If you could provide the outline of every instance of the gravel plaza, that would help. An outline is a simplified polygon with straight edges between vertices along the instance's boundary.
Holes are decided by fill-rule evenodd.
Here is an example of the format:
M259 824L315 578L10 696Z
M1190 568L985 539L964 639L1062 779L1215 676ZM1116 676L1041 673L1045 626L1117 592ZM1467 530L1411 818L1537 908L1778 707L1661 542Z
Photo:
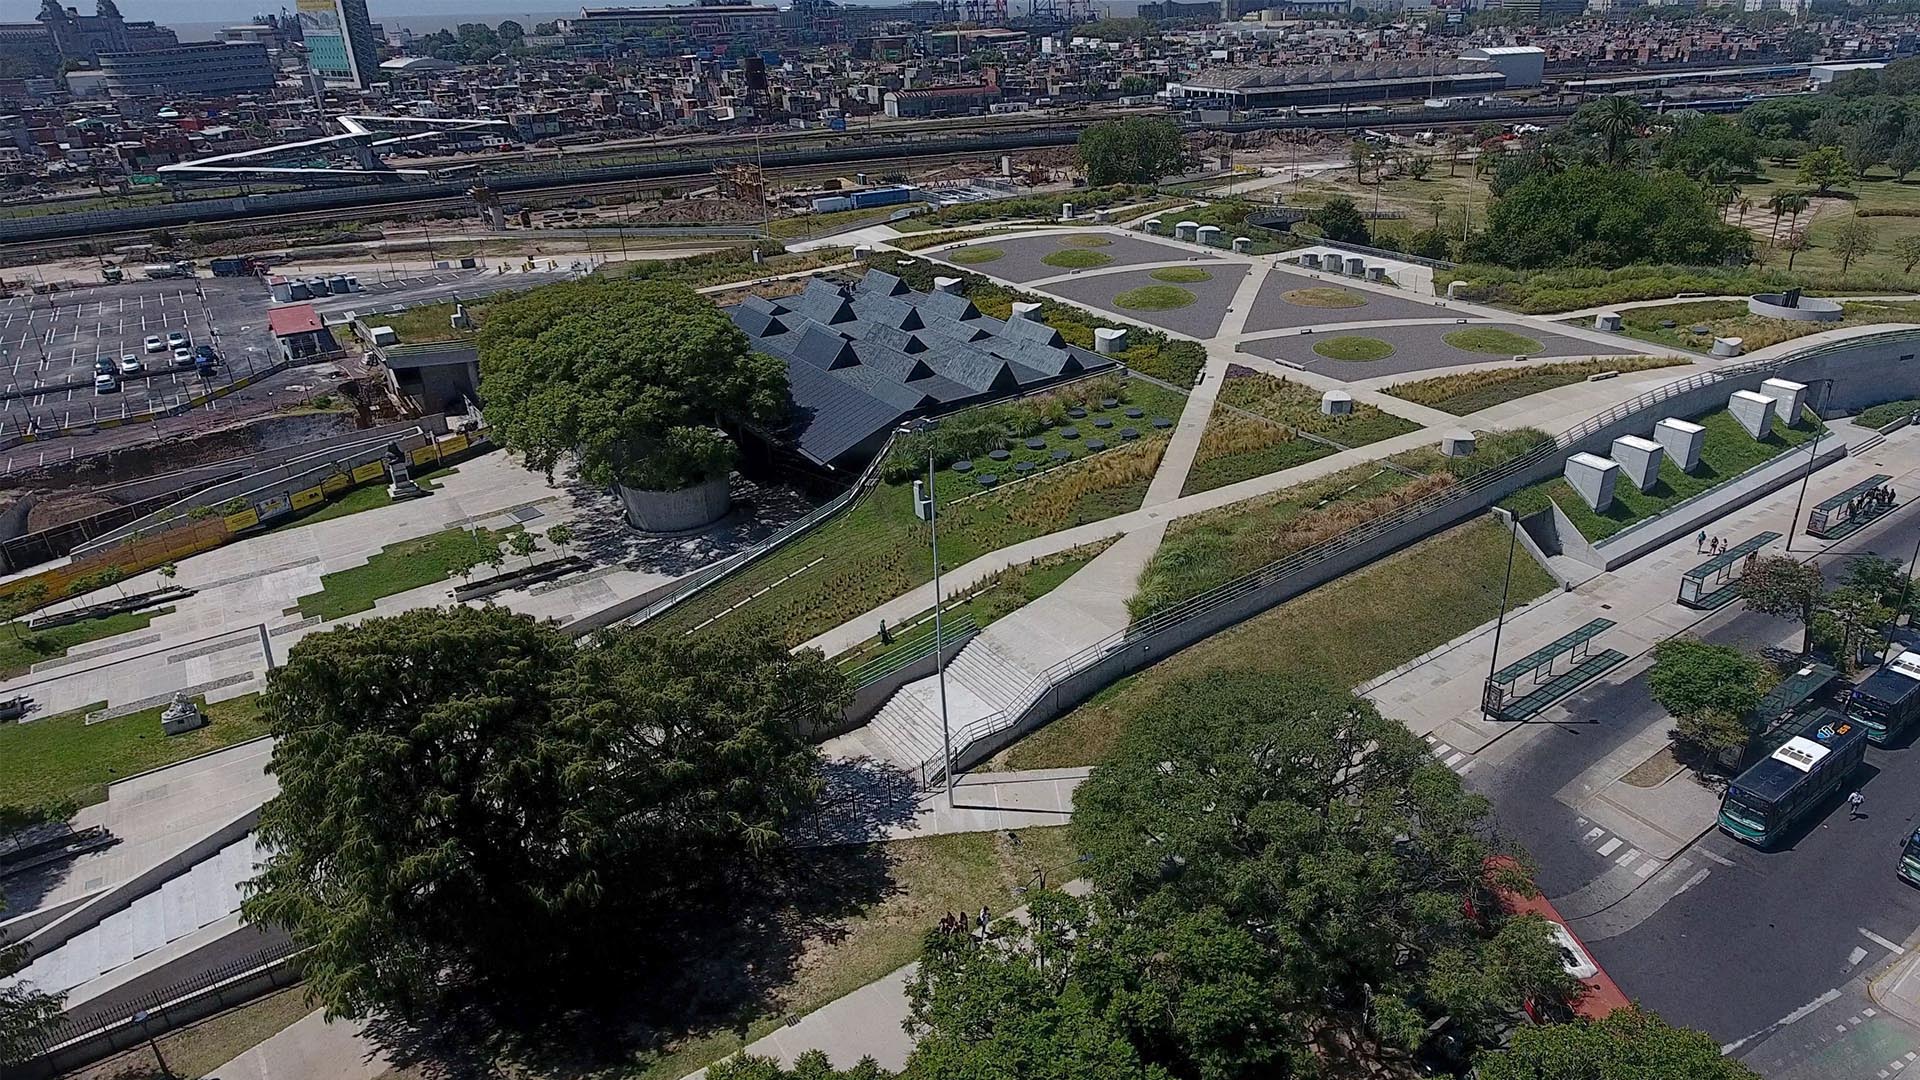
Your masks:
M1276 267L1260 287L1244 329L1250 333L1332 323L1455 317L1455 311L1407 296L1351 288L1332 277L1315 278Z
M1020 284L1074 273L1074 267L1053 265L1042 261L1048 256L1067 251L1084 251L1106 256L1109 261L1084 272L1147 264L1185 261L1210 262L1214 259L1185 249L1106 231L1089 230L1030 236L991 237L959 247L946 248L930 256L982 274ZM953 256L967 251L983 252L989 249L1002 252L999 257L975 262ZM1104 245L1088 246L1095 240L1110 241Z
M1249 270L1245 264L1217 261L1194 267L1210 273L1210 280L1169 282L1153 278L1153 269L1100 274L1049 283L1045 288L1051 294L1108 311L1125 318L1205 340L1218 333L1234 295ZM1116 301L1124 292L1151 287L1183 290L1195 299L1182 307L1153 310L1123 306Z

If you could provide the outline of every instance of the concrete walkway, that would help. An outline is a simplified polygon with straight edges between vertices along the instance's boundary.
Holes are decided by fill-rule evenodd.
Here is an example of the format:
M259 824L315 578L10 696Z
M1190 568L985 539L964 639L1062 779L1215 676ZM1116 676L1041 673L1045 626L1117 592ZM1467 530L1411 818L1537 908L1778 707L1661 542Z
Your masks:
M945 788L922 792L874 771L828 768L823 812L802 830L799 842L806 846L831 846L1067 824L1074 809L1073 793L1090 773L1089 767L964 774L956 777L951 797Z
M381 1050L362 1034L362 1024L350 1021L326 1021L323 1010L317 1010L205 1075L207 1080L374 1080L394 1067Z

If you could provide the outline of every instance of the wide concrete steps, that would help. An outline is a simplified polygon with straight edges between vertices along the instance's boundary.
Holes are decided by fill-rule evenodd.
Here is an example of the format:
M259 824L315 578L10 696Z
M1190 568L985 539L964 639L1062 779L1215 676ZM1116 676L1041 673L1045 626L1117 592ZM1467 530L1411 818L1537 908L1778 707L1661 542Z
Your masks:
M968 728L991 718L1009 719L1024 709L1031 699L1037 674L1009 657L1007 643L994 641L990 629L966 644L946 667L946 701L948 721L958 751ZM944 752L938 675L905 685L891 697L860 734L859 744L903 769L916 770L930 763L936 770Z

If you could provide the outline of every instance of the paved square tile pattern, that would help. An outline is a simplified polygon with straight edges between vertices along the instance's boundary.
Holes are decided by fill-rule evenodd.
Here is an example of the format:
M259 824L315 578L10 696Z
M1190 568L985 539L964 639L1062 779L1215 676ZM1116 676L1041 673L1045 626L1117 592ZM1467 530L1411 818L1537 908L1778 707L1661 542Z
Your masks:
M1499 329L1538 341L1541 349L1526 349L1527 355L1563 357L1625 354L1628 350L1610 349L1603 344L1547 333L1528 325L1475 323L1464 326L1450 324L1373 327L1351 331L1293 335L1244 343L1243 352L1292 363L1331 377L1354 380L1453 366L1510 360L1511 353L1497 355L1460 349L1444 341L1447 334L1477 328ZM1386 342L1395 352L1379 360L1359 362L1328 359L1314 351L1315 344L1346 336L1358 336Z
M1073 273L1073 268L1050 265L1043 261L1047 256L1063 250L1087 250L1107 256L1111 261L1097 268L1084 269L1081 274L1127 266L1195 259L1202 262L1215 261L1213 256L1197 254L1186 249L1128 236L1089 230L1082 232L1026 236L989 237L967 246L974 249L993 249L1004 253L998 258L982 262L953 261L966 269L1016 283L1021 283ZM948 249L933 254L933 258L946 259L960 249ZM1095 238L1110 240L1107 245L1088 247L1085 243Z
M1453 310L1413 298L1348 287L1333 277L1315 278L1278 269L1270 273L1258 292L1244 330L1251 333L1313 325L1395 319L1416 319L1458 317ZM1327 300L1335 300L1347 306L1328 306Z
M1210 338L1218 332L1232 298L1249 269L1243 264L1218 261L1203 266L1212 276L1208 281L1170 283L1153 279L1153 270L1087 275L1047 285L1045 291L1067 299L1095 306L1125 318L1199 338ZM1155 311L1131 309L1115 303L1121 293L1149 286L1168 286L1185 290L1195 297L1194 302L1184 307Z

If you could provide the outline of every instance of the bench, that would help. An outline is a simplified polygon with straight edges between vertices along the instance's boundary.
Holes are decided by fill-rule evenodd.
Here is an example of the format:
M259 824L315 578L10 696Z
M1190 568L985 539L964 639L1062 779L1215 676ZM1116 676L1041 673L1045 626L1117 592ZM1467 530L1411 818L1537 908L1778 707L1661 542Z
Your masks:
M1626 656L1616 650L1609 649L1589 656L1573 667L1555 676L1526 695L1509 703L1492 714L1495 719L1512 722L1529 720L1578 689L1625 662Z
M1855 531L1892 507L1863 508L1861 512L1856 513L1853 508L1854 500L1885 484L1892 476L1885 474L1876 474L1819 503L1809 511L1806 530L1808 534L1823 539L1838 539Z
M1709 559L1683 574L1676 600L1682 605L1701 610L1712 610L1733 600L1738 594L1738 577L1732 574L1733 568L1742 564L1747 557L1780 538L1781 534L1769 531L1756 535Z

